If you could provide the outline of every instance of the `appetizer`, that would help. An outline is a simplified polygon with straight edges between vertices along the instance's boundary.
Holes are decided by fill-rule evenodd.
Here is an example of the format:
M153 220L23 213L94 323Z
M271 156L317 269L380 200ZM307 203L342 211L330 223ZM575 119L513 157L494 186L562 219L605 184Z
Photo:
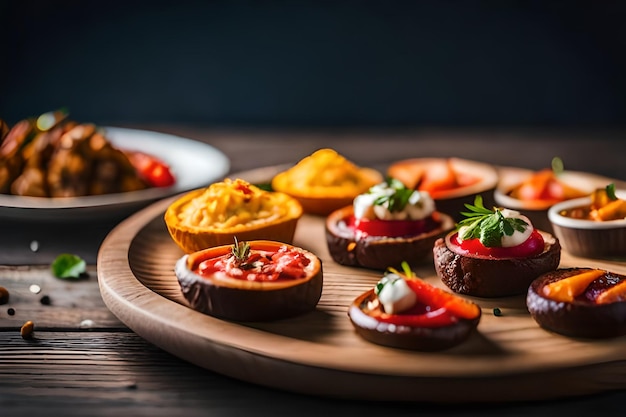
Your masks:
M402 273L392 268L386 271L383 277L374 288L357 297L349 307L348 314L357 334L369 341L381 345L392 347L425 351L434 351L448 349L465 341L477 327L481 317L481 310L478 305L461 297L434 286L415 276L405 262Z
M481 297L498 297L525 293L533 280L542 274L556 269L560 263L561 247L558 239L551 234L534 228L529 219L516 211L497 207L490 209L485 208L481 196L477 194L473 205L465 205L469 211L461 213L467 217L457 224L457 228L435 242L433 249L435 269L444 284L457 293Z
M562 177L564 170L563 162L560 158L556 157L552 161L552 167L543 169L532 173L520 182L505 192L511 198L535 203L545 208L561 201L582 197L588 194L584 191L579 189L563 180Z
M593 268L566 268L546 273L534 280L528 290L526 302L529 312L535 321L543 328L567 336L589 338L601 338L618 337L626 334L626 276L614 273L606 270Z
M235 239L233 245L223 245L184 255L176 262L175 271L183 295L193 309L221 319L237 321L267 321L288 318L314 310L321 296L323 284L323 274L321 262L317 256L303 249L280 242L263 240L241 242Z
M383 180L382 175L376 170L365 167L359 167L332 149L325 148L317 151L301 160L294 166L274 176L271 182L271 186L273 190L285 193L297 199L302 205L305 213L324 216L337 209L349 205L357 195Z
M171 237L184 252L189 253L215 246L226 245L236 237L241 241L266 239L292 243L297 223L303 213L301 204L295 199L283 193L264 190L244 180L227 178L223 181L214 183L205 188L194 190L184 194L169 205L164 215L164 219Z
M327 244L332 257L338 264L384 270L388 267L399 267L404 260L413 265L432 255L432 247L435 240L454 228L454 222L450 216L436 211L435 203L428 193L407 188L402 182L389 177L387 180L372 187L366 192L357 196L351 205L336 210L327 217L325 225Z
M475 194L483 193L490 198L498 182L498 172L491 164L457 158L413 158L394 162L388 167L387 175L401 181L409 188L428 192L435 201L439 210L452 216L456 222L460 220L460 215L465 203L471 203Z
M626 219L626 200L620 198L616 195L615 184L612 183L603 188L598 188L591 193L590 198L590 203L574 207L560 212L561 215L577 219L600 221L604 221L621 220Z
M573 255L590 258L615 258L624 260L626 256L626 198L626 190L615 190L615 185L612 183L603 188L596 188L587 197L569 200L556 204L549 209L548 216L555 234L560 241L564 250Z
M80 124L69 119L65 111L56 111L43 114L36 118L23 119L9 129L6 123L1 123L0 136L0 193L34 197L75 197L126 192L140 190L153 187L167 187L173 185L176 180L168 165L162 161L144 152L121 149L114 146L106 136L106 132L89 123Z

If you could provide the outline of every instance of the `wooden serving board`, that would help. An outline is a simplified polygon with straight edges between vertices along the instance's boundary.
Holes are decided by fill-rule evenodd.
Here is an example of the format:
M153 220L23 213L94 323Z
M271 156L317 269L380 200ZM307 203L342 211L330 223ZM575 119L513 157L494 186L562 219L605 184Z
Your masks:
M463 344L442 352L424 353L378 346L361 339L354 331L347 315L348 305L361 293L372 288L383 272L337 265L331 258L326 247L323 218L305 215L298 223L294 244L316 253L323 262L324 289L316 311L296 318L267 323L239 323L220 320L190 309L182 296L173 270L175 263L183 254L170 238L163 220L163 213L176 196L152 205L125 220L106 237L99 251L97 266L101 294L108 308L131 329L150 342L183 359L209 370L260 385L300 393L336 398L366 400L443 402L450 403L523 401L565 397L626 388L626 337L604 340L575 339L551 333L539 327L527 312L524 295L493 299L470 298L481 306L483 314L476 333ZM576 258L563 251L561 267L598 267L626 275L626 263ZM445 288L436 275L431 259L415 270L418 276L440 287ZM269 178L267 170L249 172L246 179ZM497 306L503 312L500 317L492 313Z

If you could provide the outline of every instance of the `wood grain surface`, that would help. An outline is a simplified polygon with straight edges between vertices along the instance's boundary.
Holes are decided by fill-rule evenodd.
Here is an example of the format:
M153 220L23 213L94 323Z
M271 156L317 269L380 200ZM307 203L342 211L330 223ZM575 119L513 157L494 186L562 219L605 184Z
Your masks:
M567 397L626 388L626 338L597 341L568 338L542 330L530 317L526 309L524 296L490 299L474 299L484 311L477 333L463 344L444 352L424 353L388 348L368 343L355 334L347 316L347 307L356 296L372 287L381 276L381 272L341 266L333 262L326 247L322 217L305 215L299 222L294 243L315 253L322 259L324 270L324 290L316 311L300 317L268 323L236 323L216 319L188 308L180 292L173 268L182 252L169 237L162 218L164 211L175 197L157 203L132 216L114 229L101 245L97 266L100 290L105 303L122 322L142 337L176 356L207 369L255 384L289 391L337 398L378 400L456 402L520 401ZM561 266L594 266L626 274L625 263L577 258L563 252ZM419 276L440 287L430 259L415 270ZM249 173L248 180L267 177L275 167ZM494 307L500 308L503 316L493 316Z

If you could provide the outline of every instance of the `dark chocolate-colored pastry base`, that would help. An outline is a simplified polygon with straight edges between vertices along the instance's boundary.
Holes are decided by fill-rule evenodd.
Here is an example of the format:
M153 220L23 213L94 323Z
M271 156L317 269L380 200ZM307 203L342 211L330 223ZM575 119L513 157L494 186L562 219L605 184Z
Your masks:
M590 268L566 268L550 272L542 275L532 282L528 290L526 303L530 314L541 327L547 330L571 337L592 338L608 338L626 335L626 301L622 301L604 304L599 304L593 301L578 297L572 302L560 302L545 297L542 292L543 286L592 269ZM626 276L610 273L614 279L626 279Z
M244 281L230 285L194 273L189 267L188 259L190 255L185 255L175 264L175 272L184 297L192 308L203 313L222 319L236 321L268 321L292 317L314 310L321 296L323 284L323 274L321 262L317 273L309 278L277 283L268 282L258 283L251 283Z
M531 282L540 275L558 268L561 255L561 247L557 238L545 232L541 232L545 242L545 249L541 254L528 258L492 258L461 255L450 249L448 245L451 237L457 231L454 231L436 241L433 248L433 254L435 269L442 282L454 292L472 296L489 298L525 294Z
M378 270L385 270L389 267L399 268L404 260L410 265L414 265L429 259L432 254L432 248L436 239L442 236L454 227L454 223L451 217L442 213L437 213L442 223L439 227L429 232L414 236L404 237L371 237L357 238L354 230L347 225L347 219L353 215L353 206L348 206L331 213L326 220L326 238L329 252L334 261L342 265L360 267Z
M460 319L456 322L448 326L431 328L397 325L381 322L369 315L364 310L368 303L376 298L374 290L370 290L355 299L349 308L348 314L357 334L370 342L384 346L421 351L438 351L451 348L465 341L477 327L480 320L480 315L471 320L465 319Z

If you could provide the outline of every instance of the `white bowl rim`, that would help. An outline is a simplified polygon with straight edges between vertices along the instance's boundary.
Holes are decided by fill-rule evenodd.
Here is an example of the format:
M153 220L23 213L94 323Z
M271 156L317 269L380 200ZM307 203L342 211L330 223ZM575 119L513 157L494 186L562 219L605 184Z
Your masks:
M626 228L626 218L614 220L602 221L579 219L564 216L558 213L563 210L570 209L574 207L588 205L591 203L591 196L564 201L556 204L548 208L548 217L551 223L557 226L575 229L594 229L598 230L603 229L607 229ZM616 190L616 196L621 199L626 199L626 190Z

